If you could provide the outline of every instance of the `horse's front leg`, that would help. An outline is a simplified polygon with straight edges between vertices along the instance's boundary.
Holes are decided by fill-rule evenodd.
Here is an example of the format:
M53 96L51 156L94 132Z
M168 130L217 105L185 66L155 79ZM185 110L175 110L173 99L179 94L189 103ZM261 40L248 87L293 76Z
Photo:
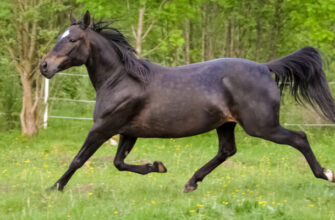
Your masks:
M88 135L82 147L71 163L68 169L63 175L50 189L56 189L60 191L62 191L76 170L83 166L83 165L97 150L104 142L108 140L108 138L112 136L113 135L108 135L104 134L101 132L99 132L99 128L96 127L98 126L93 126Z
M129 171L141 174L146 174L152 172L156 172L163 173L167 172L167 170L162 162L156 161L152 164L148 163L149 164L139 165L133 165L127 164L123 161L132 149L135 144L137 138L123 135L120 135L120 138L118 147L115 159L114 160L114 164L118 170L123 171Z

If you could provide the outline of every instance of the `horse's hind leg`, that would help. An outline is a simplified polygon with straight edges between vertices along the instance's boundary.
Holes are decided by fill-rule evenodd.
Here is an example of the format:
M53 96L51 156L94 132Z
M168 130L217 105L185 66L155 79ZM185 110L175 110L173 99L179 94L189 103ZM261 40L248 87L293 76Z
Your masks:
M197 182L202 181L205 177L207 175L223 162L230 156L234 155L236 152L235 139L234 134L234 130L236 123L227 123L216 129L218 130L217 131L219 139L219 150L216 156L206 164L197 171L195 173L187 183L185 186L184 192L189 192L194 191L197 187Z
M247 133L253 136L257 136L261 138L275 142L275 143L289 145L300 151L304 156L308 163L315 177L320 178L334 182L335 182L335 176L333 171L326 169L322 168L316 158L310 146L305 133L303 132L297 132L286 129L278 125L279 126L270 127L262 129L262 131L257 131L255 134L255 130L251 129L251 130L246 129Z
M123 135L120 135L120 139L115 159L114 160L114 166L121 171L129 171L141 174L146 174L152 172L156 172L163 173L167 172L167 170L163 164L162 162L156 161L152 164L148 163L149 164L139 165L133 165L127 164L123 161L132 149L135 144L137 138Z

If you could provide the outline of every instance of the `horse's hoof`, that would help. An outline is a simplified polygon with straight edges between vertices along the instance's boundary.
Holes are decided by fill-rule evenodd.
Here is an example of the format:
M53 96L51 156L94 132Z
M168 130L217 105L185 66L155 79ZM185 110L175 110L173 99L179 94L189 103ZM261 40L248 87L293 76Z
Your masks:
M327 178L330 182L335 182L335 175L334 171L328 169L324 169L324 173Z
M167 169L162 162L158 161L155 161L153 165L157 168L157 172L160 173L166 173L167 171Z
M46 189L46 192L58 191L56 190L61 191L62 191L64 190L58 187L60 185L56 184L58 185L53 185L53 186Z
M57 187L55 186L53 186L48 188L47 187L46 192L51 192L57 190Z
M197 185L189 185L188 182L185 186L184 191L184 193L188 193L193 191L197 189Z

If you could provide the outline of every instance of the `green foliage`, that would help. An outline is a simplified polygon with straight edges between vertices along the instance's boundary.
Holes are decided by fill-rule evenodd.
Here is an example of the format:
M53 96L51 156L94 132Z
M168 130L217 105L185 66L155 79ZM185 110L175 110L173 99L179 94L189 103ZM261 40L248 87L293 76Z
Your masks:
M3 62L1 62L0 71L8 74L3 74L0 78L0 130L9 130L14 129L19 127L19 114L21 105L20 104L21 95L20 86L19 82L20 82L19 76L14 72L10 64L3 59Z
M88 9L96 20L102 18L119 20L113 24L127 36L131 44L135 46L133 30L137 29L140 7L145 7L143 33L152 26L142 43L142 52L143 56L159 64L171 66L185 64L188 56L192 62L227 56L245 58L261 62L265 62L271 59L286 55L306 45L310 45L320 49L328 63L325 69L329 81L335 81L335 50L334 46L335 32L335 0L252 0L248 1L234 0L181 0L177 1L153 0L140 1L136 0L117 1L113 0L101 0L97 1L87 0L41 0L38 6L29 8L26 13L13 17L12 0L5 0L0 2L0 33L8 37L14 45L16 41L14 35L15 21L24 20L39 20L37 39L39 43L37 60L45 54L57 40L56 36L63 31L69 24L68 18L70 9L77 19ZM85 99L94 99L95 93L88 80L80 78L60 76L51 81L51 96L64 98ZM0 76L11 72L13 68L10 64L9 56L3 44L1 47L0 57L3 67ZM67 72L86 74L85 68L67 70ZM62 106L64 105L54 102L53 106ZM3 88L2 91L10 90L13 88ZM15 100L21 100L18 95ZM8 83L1 84L6 87ZM189 41L186 40L189 33Z

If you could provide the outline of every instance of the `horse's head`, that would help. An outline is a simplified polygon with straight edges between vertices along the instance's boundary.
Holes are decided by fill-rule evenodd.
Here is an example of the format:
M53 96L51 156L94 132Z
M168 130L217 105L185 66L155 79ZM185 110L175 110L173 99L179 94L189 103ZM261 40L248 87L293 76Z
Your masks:
M46 56L40 63L40 71L45 77L50 78L54 76L58 72L64 70L73 66L78 66L82 65L86 63L89 56L89 43L87 38L88 32L88 28L90 24L90 14L88 10L84 16L82 21L76 21L71 14L70 18L71 22L71 27L67 28L65 32L59 36L57 44L55 46Z

